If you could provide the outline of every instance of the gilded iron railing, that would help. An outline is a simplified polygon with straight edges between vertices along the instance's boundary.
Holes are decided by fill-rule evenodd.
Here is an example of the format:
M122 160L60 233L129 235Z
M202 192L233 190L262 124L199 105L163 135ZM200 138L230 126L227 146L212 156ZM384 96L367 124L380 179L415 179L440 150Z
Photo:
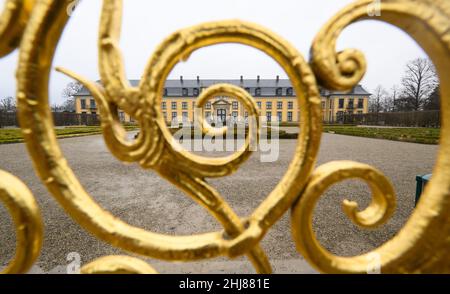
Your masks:
M151 58L139 86L131 88L125 75L119 44L122 4L120 0L104 0L99 35L99 69L103 88L65 69L58 69L80 81L90 90L100 106L104 139L111 152L121 161L138 163L143 169L153 169L203 206L223 225L224 230L189 236L168 236L131 226L102 209L84 189L61 153L55 134L48 102L48 81L55 49L69 17L67 11L73 0L8 0L0 20L0 57L20 47L20 57L17 73L18 86L17 93L20 122L28 149L40 178L67 213L87 231L112 245L140 255L171 261L191 261L223 256L236 257L246 254L259 273L271 273L271 266L259 243L266 232L292 207L292 232L299 252L319 271L330 273L364 273L374 253L380 257L381 272L385 273L450 272L450 8L450 2L446 0L381 0L380 14L376 19L390 23L404 30L424 48L436 66L441 82L442 123L440 149L431 180L426 188L422 199L408 221L398 234L382 246L364 255L352 257L335 256L320 245L312 229L313 210L318 200L328 187L346 179L357 178L369 183L372 193L372 203L364 210L359 212L357 203L344 201L343 210L354 223L369 228L382 224L392 215L395 205L395 193L389 179L371 166L349 161L331 162L315 168L321 136L321 117L319 84L333 90L348 90L360 81L367 69L363 54L356 50L335 51L336 39L345 27L360 20L371 18L366 11L372 0L360 0L344 9L332 18L318 34L312 46L312 57L309 63L288 42L261 26L236 20L206 23L176 32L163 41ZM248 45L263 51L282 66L292 82L301 110L300 135L294 157L281 181L253 213L241 220L205 178L226 176L236 171L251 154L249 144L259 137L259 120L250 127L257 131L247 135L245 148L226 158L205 158L179 149L172 140L159 108L164 82L175 64L188 58L193 51L206 46L230 42ZM34 263L41 249L43 230L42 222L37 205L28 189L17 179L6 173L0 172L0 198L10 210L17 232L17 252L4 273L24 273ZM108 272L151 273L155 271L146 263L132 257L110 256L95 260L81 269L83 273ZM209 98L219 93L237 97L254 117L258 114L254 99L245 91L232 85L221 84L211 87L202 93L196 104L201 108ZM124 140L124 131L119 122L117 111L119 107L137 120L142 128L139 136L132 144ZM202 122L206 128L211 128L206 122Z

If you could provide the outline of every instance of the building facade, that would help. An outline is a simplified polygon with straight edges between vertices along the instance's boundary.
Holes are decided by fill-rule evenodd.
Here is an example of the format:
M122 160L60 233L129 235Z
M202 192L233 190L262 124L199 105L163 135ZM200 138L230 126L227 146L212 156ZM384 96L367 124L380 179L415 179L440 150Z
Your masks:
M300 111L295 92L289 80L280 78L272 79L246 79L242 77L237 80L204 80L199 77L195 79L185 79L181 76L179 80L166 80L161 108L166 122L184 123L193 122L196 99L202 91L212 85L220 83L229 83L243 88L253 96L259 108L264 121L270 122L275 121L286 123L299 121ZM348 93L330 91L321 89L323 121L327 123L339 122L345 114L357 113L361 114L368 113L369 100L370 94L359 84ZM241 103L232 97L215 97L204 106L203 113L208 120L223 121L246 119L249 114ZM99 114L95 100L84 86L76 95L76 113ZM123 122L133 122L132 118L121 110L119 116ZM139 80L130 80L131 85L135 86L139 85Z

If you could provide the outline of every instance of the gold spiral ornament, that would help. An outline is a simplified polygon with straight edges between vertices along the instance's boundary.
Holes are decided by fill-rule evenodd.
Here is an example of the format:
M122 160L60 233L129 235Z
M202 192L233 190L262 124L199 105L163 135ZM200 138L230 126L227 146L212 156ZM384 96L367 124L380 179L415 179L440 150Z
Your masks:
M354 179L359 179L365 181L370 187L372 194L372 201L368 207L362 211L358 211L358 204L345 199L343 205L343 209L347 216L356 224L364 228L374 228L385 223L393 214L396 206L395 193L391 182L379 171L368 165L350 161L335 161L323 165L319 167L314 171L306 188L298 202L294 205L292 213L292 229L295 242L300 253L314 266L319 270L328 273L342 273L355 271L361 273L367 272L367 269L372 261L370 257L374 255L373 253L353 258L337 257L332 254L322 247L316 238L312 227L313 219L313 211L318 201L328 188L335 184L345 180Z
M0 14L0 57L7 55L18 47L24 30L30 17L31 11L36 0L6 0L4 4L3 10Z
M293 47L266 29L256 25L239 21L225 21L204 24L176 32L161 44L151 58L139 87L135 88L130 87L124 75L118 41L120 25L121 1L105 0L103 6L99 40L101 87L67 70L59 69L84 83L99 103L105 140L112 153L119 159L130 162L137 162L144 168L151 168L178 187L209 211L224 226L224 232L215 232L190 236L173 236L158 234L128 225L104 210L87 194L67 164L57 144L48 107L47 78L53 54L61 32L66 22L65 3L57 1L44 1L37 3L35 16L31 21L25 35L20 58L23 65L19 70L19 87L18 92L20 111L19 115L28 148L41 178L55 197L72 217L88 231L111 244L132 252L161 259L187 261L214 257L221 255L238 255L247 254L259 273L271 273L270 263L258 243L268 229L291 205L302 190L313 167L321 135L320 104L319 92L312 72L308 65ZM230 42L252 46L265 52L282 66L291 79L302 110L301 134L294 161L282 182L249 220L249 226L245 227L243 222L222 198L218 192L206 182L205 177L220 177L234 173L250 154L247 143L245 150L224 158L205 158L174 147L172 136L164 123L160 109L161 95L165 80L176 63L187 58L194 50L207 46ZM118 106L138 121L142 129L139 137L133 143L125 143L116 112ZM208 90L233 94L247 105L252 115L257 112L254 100L241 89L237 89L229 85L220 85ZM43 50L37 50L36 44L45 44ZM36 70L44 75L34 76ZM31 85L30 75L35 79ZM44 23L52 23L51 28Z
M32 266L39 255L42 246L43 234L43 226L39 209L37 204L30 190L17 178L10 174L0 170L0 201L4 203L6 207L11 214L16 232L16 251L13 259L1 273L4 274L15 274L26 273Z
M435 64L440 79L441 91L441 130L439 151L431 180L427 185L415 210L405 225L396 236L378 248L366 254L352 258L345 258L334 256L327 252L314 240L311 228L308 229L309 217L312 213L313 206L305 206L313 199L319 197L322 183L308 183L306 195L302 195L294 210L293 219L298 222L293 225L299 251L307 257L310 263L322 272L355 273L366 273L367 263L371 256L378 256L381 273L450 273L450 99L450 2L446 0L389 0L381 1L380 16L371 19L366 10L374 1L362 0L350 5L333 17L317 36L312 47L312 65L319 80L332 89L348 90L363 77L366 63L361 52L354 50L346 50L340 53L335 53L335 44L340 32L349 25L364 19L380 20L396 26L403 30L420 44ZM330 164L328 172L324 166L314 173L318 178L328 173L335 176L340 176L342 172L336 165ZM358 164L347 163L344 168L351 174L353 169L358 170ZM381 177L377 183L380 187L384 181Z
M251 23L235 20L206 23L178 31L166 38L151 56L140 84L136 87L130 86L124 70L124 64L119 46L122 6L122 1L104 0L99 33L99 69L102 85L98 85L66 69L58 69L83 83L98 102L104 139L110 151L118 160L138 164L145 169L152 169L183 191L215 217L224 229L220 231L186 236L172 236L156 233L129 225L101 208L85 190L71 169L59 148L48 102L48 82L55 50L69 16L66 10L73 5L73 0L8 0L0 17L0 57L8 54L20 43L20 60L17 72L18 84L17 94L20 123L27 147L39 176L54 197L71 217L90 233L112 245L133 253L170 261L193 261L225 255L232 257L247 255L259 273L271 273L271 266L259 243L271 227L292 207L293 232L299 252L320 271L338 273L361 273L367 270L367 256L375 254L380 257L381 272L450 272L450 130L450 2L446 0L382 0L379 19L401 28L418 42L433 60L441 80L441 100L442 122L440 148L433 175L414 213L399 233L384 245L365 255L345 258L333 255L322 248L312 231L311 220L315 203L329 186L350 178L359 178L367 182L372 189L372 204L360 213L355 203L345 202L344 210L355 223L367 228L382 224L392 215L395 205L395 194L389 181L376 169L359 163L344 161L328 163L314 170L322 132L320 96L316 80L323 86L336 90L348 90L357 84L365 74L367 65L362 53L352 49L336 52L335 45L340 32L354 22L368 18L367 9L373 0L361 0L349 5L330 20L319 33L312 46L311 63L307 63L293 46L265 28ZM255 119L254 132L250 130L242 150L223 158L208 158L193 154L178 146L164 121L160 107L165 80L178 62L186 60L195 50L223 43L238 43L259 49L277 62L290 78L300 106L300 132L294 156L283 178L256 210L244 219L239 218L218 192L207 182L207 178L222 177L234 173L251 155L250 144L259 138L259 121ZM18 179L0 171L0 197L12 213L18 236L17 253L5 272L25 272L36 260L42 241L42 226L37 207L29 191ZM148 264L126 257L103 257L83 267L85 273L110 272L148 273L154 271ZM201 108L210 97L222 93L238 98L253 116L259 115L253 98L242 89L223 83L206 89L195 104ZM132 142L127 141L117 113L119 107L135 119L141 128L140 135ZM201 118L201 127L217 135L224 134L226 130L212 128Z
M246 138L245 144L243 148L245 150L250 150L250 147L259 142L260 130L260 120L258 107L251 95L246 91L239 87L227 84L217 84L208 88L200 94L196 102L195 115L197 127L202 130L202 134L208 134L212 136L222 136L227 134L228 127L217 128L213 127L204 119L202 111L208 100L218 96L233 97L240 101L248 113L249 118L249 134Z
M157 274L157 271L146 262L136 258L127 256L106 256L97 259L82 267L80 272L83 274Z
M12 217L16 233L16 250L13 258L6 267L0 273L3 274L19 274L26 273L32 266L38 257L42 246L43 234L43 226L39 208L31 192L24 183L14 176L4 171L0 170L0 200L5 205ZM28 21L35 0L7 0L4 4L3 10L0 14L0 58L6 56L18 47L20 41L25 27Z

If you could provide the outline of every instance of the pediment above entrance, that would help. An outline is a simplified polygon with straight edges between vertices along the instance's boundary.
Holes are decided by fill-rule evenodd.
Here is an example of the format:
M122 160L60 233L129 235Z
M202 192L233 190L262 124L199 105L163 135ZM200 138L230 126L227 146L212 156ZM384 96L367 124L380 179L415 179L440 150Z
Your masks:
M212 105L217 106L228 106L232 104L226 100L222 98L219 99L212 103Z

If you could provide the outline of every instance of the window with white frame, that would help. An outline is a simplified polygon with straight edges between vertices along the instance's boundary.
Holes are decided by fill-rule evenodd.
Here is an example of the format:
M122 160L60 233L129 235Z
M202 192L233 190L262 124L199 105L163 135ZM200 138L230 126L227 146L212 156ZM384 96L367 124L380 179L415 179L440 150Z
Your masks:
M283 101L278 101L277 104L277 109L282 109L283 107Z

